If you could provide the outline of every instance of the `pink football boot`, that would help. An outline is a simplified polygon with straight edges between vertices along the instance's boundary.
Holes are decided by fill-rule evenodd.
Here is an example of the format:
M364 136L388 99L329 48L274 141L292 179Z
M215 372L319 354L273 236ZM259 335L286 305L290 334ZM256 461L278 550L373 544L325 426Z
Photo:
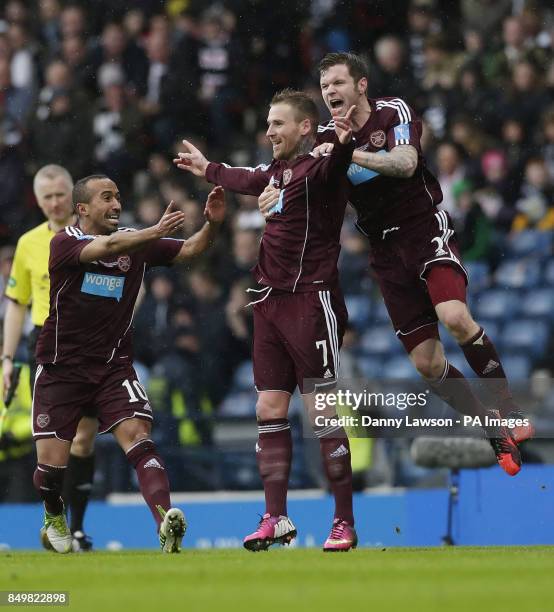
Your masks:
M245 537L243 544L246 549L255 552L268 549L272 544L277 543L282 545L289 544L296 537L297 533L296 529L290 518L283 516L272 516L267 513L261 519L255 532Z
M335 518L333 524L330 535L325 542L323 549L324 552L345 552L350 550L356 548L358 541L357 535L355 529L347 522L339 518Z

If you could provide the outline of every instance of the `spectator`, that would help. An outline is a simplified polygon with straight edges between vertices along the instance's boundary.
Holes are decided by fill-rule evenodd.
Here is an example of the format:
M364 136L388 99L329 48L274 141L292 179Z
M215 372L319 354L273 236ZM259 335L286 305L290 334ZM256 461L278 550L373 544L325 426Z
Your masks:
M460 151L456 145L450 142L445 142L438 147L436 163L437 167L437 177L443 193L443 199L441 207L449 213L455 221L461 216L461 212L457 207L453 191L453 185L465 177L465 168Z

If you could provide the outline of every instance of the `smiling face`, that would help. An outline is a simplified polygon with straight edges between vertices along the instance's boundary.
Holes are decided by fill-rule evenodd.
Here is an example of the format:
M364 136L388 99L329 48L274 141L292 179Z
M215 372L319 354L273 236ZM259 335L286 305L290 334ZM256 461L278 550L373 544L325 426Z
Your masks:
M266 134L271 142L273 150L273 158L279 160L291 160L296 156L304 139L309 136L312 130L310 119L306 118L299 120L297 111L288 104L280 103L271 106L267 117L268 129Z
M361 108L361 102L366 99L367 84L367 80L364 76L356 83L353 77L352 77L346 64L336 64L321 73L320 80L321 93L324 101L327 107L333 116L345 116L347 112L352 105L356 105Z
M99 178L88 181L86 185L88 193L87 202L77 202L77 208L81 225L84 232L94 235L106 235L112 233L117 230L121 211L120 194L116 184L110 179L106 178Z

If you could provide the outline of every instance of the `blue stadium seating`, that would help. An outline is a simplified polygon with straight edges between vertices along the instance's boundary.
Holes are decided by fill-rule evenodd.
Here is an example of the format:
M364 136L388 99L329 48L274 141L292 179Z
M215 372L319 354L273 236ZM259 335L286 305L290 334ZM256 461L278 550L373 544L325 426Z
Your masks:
M359 369L363 377L366 379L372 380L380 378L382 374L383 364L383 359L379 357L362 356L358 358L356 362Z
M475 317L480 321L484 319L489 319L498 322L512 318L516 314L519 307L519 292L512 290L508 290L493 288L484 292L477 297L472 308Z
M533 289L528 292L522 301L520 311L520 315L525 317L534 318L554 319L554 287L542 287L544 288Z
M544 283L550 286L554 286L554 257L548 261L546 263L544 274Z
M552 248L552 232L539 231L530 229L515 233L508 236L505 241L506 250L509 256L515 258L525 257L529 255L537 256L538 255L550 255Z
M501 356L502 364L508 380L520 382L528 380L532 369L532 361L528 356L524 355L507 354Z
M389 355L402 351L402 345L398 340L391 325L379 325L369 328L361 337L359 346L364 355Z
M385 304L382 298L378 298L374 303L372 310L372 319L374 323L388 323L390 320Z
M401 379L412 380L417 380L421 377L407 356L406 354L395 356L386 360L383 366L382 373L382 378L389 380Z
M488 264L484 262L474 261L470 262L464 262L464 266L468 272L469 278L469 292L474 293L479 292L489 287L491 281L490 270Z
M517 351L520 354L527 354L534 357L539 357L544 353L549 337L549 325L544 321L529 319L514 319L507 323L503 330L501 343L503 348L507 350Z
M254 388L253 369L252 361L245 361L239 365L234 374L232 388L233 391L249 391Z
M345 295L345 301L349 317L349 321L353 326L359 330L363 330L368 326L369 322L371 307L370 298L366 295Z
M535 287L539 284L541 275L540 266L538 260L509 260L500 265L495 274L495 282L497 286L518 289L523 289Z

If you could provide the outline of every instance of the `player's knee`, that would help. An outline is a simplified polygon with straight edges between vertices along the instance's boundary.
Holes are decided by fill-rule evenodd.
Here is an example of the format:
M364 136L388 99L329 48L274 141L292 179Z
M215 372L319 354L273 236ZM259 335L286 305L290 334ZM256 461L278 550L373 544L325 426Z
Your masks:
M96 431L87 429L84 430L78 429L77 433L72 442L71 449L71 454L78 457L88 457L93 454L96 434Z
M444 357L442 356L415 355L412 358L413 363L418 372L422 377L430 380L434 380L442 376L445 366Z
M457 304L450 304L441 314L440 319L449 332L457 338L466 336L476 324L473 320L465 304L461 303Z
M256 404L256 416L258 421L264 421L276 419L286 418L288 410L288 403L283 402L281 398L276 399L268 397L261 393Z

